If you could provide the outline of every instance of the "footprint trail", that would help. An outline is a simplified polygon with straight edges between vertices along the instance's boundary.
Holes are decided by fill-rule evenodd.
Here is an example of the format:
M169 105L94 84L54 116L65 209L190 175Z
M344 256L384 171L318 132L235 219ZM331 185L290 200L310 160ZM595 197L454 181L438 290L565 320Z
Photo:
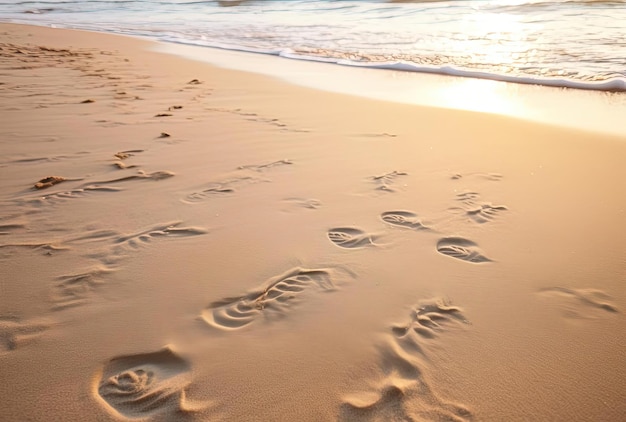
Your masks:
M269 321L285 317L290 309L294 307L307 293L314 291L322 292L335 290L339 281L345 276L344 272L336 269L311 269L295 268L271 279L262 287L242 296L224 299L210 304L201 314L201 319L210 326L226 331L238 330L258 321L261 317Z
M441 254L472 263L481 263L490 262L492 259L487 258L474 242L470 240L458 237L448 237L440 240L437 244L437 249Z
M465 422L473 420L472 412L465 407L442 399L429 383L423 369L428 361L427 349L430 342L436 341L437 336L445 331L461 328L459 324L468 324L460 308L451 306L438 298L424 303L412 310L408 323L393 325L385 343L379 346L379 367L383 375L382 379L371 382L371 390L347 396L340 407L340 421L356 420L381 422L392 421L450 421Z
M157 352L117 357L108 362L101 371L97 388L97 394L104 406L108 408L111 413L130 419L151 417L158 414L172 420L179 419L189 412L185 396L185 389L191 382L191 367L187 362L167 347Z
M412 212L408 211L388 211L381 214L381 220L390 225L397 227L405 228L415 230L428 230L429 228L423 225L416 214Z
M342 248L353 249L361 248L371 246L375 246L375 241L377 236L365 232L360 229L351 227L339 227L330 229L327 233L329 240L337 246Z

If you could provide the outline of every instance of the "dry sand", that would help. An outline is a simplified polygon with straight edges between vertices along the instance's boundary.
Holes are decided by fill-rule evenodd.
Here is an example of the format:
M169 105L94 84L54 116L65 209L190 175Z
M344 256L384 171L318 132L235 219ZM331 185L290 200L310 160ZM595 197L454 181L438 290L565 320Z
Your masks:
M117 36L4 24L0 28L0 205L0 388L2 421L105 421L109 420L356 421L626 421L626 223L626 137L611 137L483 114L380 102L295 87L267 77L223 69L149 51L149 42Z

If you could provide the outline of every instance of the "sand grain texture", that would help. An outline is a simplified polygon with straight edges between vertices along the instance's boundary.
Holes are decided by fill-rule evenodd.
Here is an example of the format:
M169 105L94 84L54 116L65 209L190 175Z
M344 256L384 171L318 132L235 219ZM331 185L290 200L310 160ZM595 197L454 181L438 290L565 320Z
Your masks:
M2 421L101 421L108 420L185 421L242 420L277 421L549 421L617 421L626 418L624 347L626 343L626 223L626 136L611 137L483 114L386 103L300 88L280 81L152 52L149 42L111 35L3 24L0 48L0 362Z

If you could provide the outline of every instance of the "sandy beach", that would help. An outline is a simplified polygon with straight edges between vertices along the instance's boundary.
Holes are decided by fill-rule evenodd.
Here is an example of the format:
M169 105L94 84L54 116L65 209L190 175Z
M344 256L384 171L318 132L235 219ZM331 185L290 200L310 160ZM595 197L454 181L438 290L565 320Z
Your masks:
M221 68L156 51L152 42L122 36L20 25L0 24L0 387L1 421L626 421L626 184L626 128L621 136L546 125L498 115L379 101L308 89L267 76Z

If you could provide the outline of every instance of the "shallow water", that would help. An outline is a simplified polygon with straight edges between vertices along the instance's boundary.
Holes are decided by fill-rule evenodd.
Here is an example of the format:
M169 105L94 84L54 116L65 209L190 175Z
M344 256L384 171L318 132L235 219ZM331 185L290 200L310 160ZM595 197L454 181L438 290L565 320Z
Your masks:
M338 1L281 1L97 0L85 1L57 0L12 2L0 0L0 20L94 30L145 36L163 41L257 52L298 59L335 62L339 64L454 75L585 89L616 91L626 91L626 71L624 60L626 56L626 1L508 1Z

